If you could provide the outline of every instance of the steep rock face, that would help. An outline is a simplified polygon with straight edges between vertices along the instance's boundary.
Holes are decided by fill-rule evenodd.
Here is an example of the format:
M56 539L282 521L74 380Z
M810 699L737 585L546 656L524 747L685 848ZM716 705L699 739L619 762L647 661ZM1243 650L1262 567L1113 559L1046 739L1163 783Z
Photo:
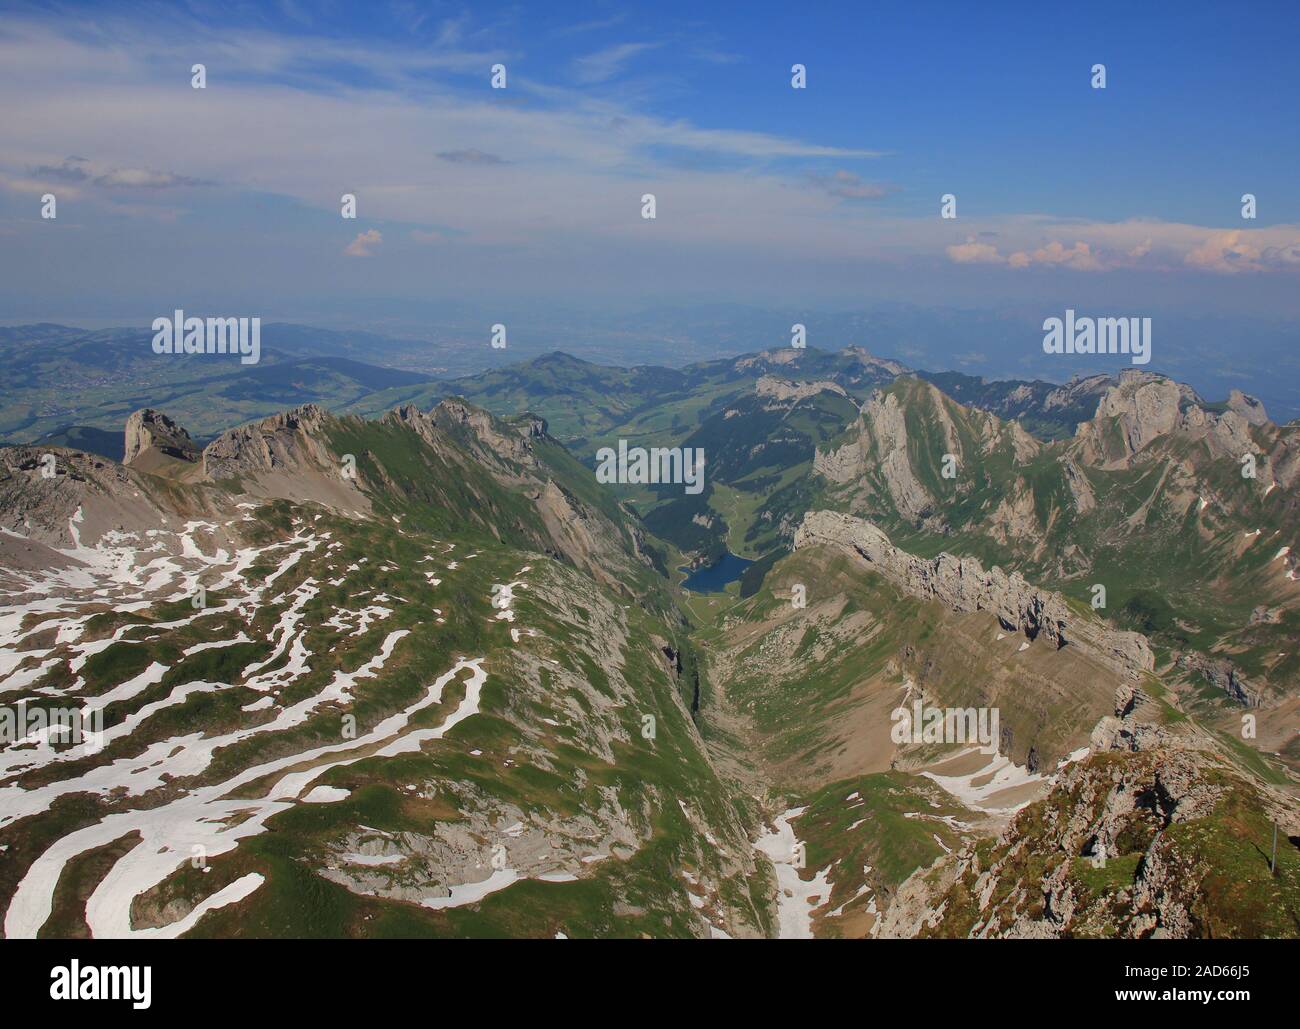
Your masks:
M1042 402L1045 411L1065 410L1089 402L1095 407L1097 400L1118 381L1112 376L1101 374L1085 377L1075 377L1067 384L1049 392Z
M1009 430L1016 461L1027 462L1037 456L1042 449L1041 442L1024 430L1019 421L1009 423ZM983 437L987 450L996 445L999 424L996 418L985 414L983 422Z
M1066 481L1071 493L1076 510L1082 514L1093 510L1096 506L1095 494L1086 475L1073 460L1066 458L1061 461Z
M371 487L360 468L345 470L344 455L333 452L330 441L330 432L345 427L357 428L363 423L358 419L340 419L313 403L225 432L206 447L201 458L204 475L214 483L238 482L240 490L249 496L269 499L312 500L338 511L353 514L368 514L372 503L366 492Z
M573 497L553 480L548 480L541 490L530 493L545 526L559 552L599 582L609 585L617 585L623 576L626 563L617 531L611 523Z
M163 412L147 408L132 413L128 418L125 427L125 450L123 464L132 465L147 451L154 450L169 457L189 462L198 461L199 450L187 431Z
M1099 402L1096 418L1119 418L1127 453L1131 455L1141 450L1155 438L1172 432L1179 422L1179 402L1184 394L1178 385L1170 380L1145 373L1126 372L1121 374L1119 384L1108 391Z
M1228 408L1238 414L1252 426L1263 426L1269 423L1269 419L1263 404L1256 398L1243 393L1236 389L1232 389L1229 393L1227 404Z
M1017 422L1005 422L989 412L956 403L931 382L908 377L887 389L875 389L860 408L860 419L846 441L835 449L818 450L814 459L814 472L834 485L854 510L872 511L893 510L903 521L939 532L950 532L949 513L955 500L959 504L985 482L978 470L988 463L1002 468L1008 463L1020 465L1036 460L1044 446ZM996 511L998 499L981 510L1005 529L1009 510ZM1041 536L1042 526L1021 519L1017 531L1023 535ZM955 478L944 469L950 456L955 464ZM1009 498L1013 506L1022 498Z
M1293 423L1277 431L1277 436L1269 452L1269 465L1272 471L1274 481L1283 489L1292 489L1300 480L1300 426Z
M758 396L781 402L794 402L828 392L845 397L849 396L843 387L831 381L797 382L768 375L759 377L755 387Z
M412 404L402 405L388 413L384 420L411 428L427 443L442 453L450 449L468 452L500 474L513 479L537 470L538 461L534 452L534 441L546 437L547 424L544 419L529 414L513 422L504 421L458 398L450 398L440 402L427 412Z
M877 526L853 516L829 511L808 512L794 536L794 548L823 544L840 547L860 555L884 576L916 597L936 600L958 611L988 610L996 615L1007 628L1024 632L1031 640L1041 634L1060 646L1077 645L1108 666L1135 674L1154 669L1154 657L1145 637L1137 633L1113 631L1075 615L1059 594L1034 588L1017 573L1008 575L996 566L986 571L975 558L961 558L945 553L928 560L900 551Z
M837 485L849 484L861 478L867 469L867 460L861 439L857 438L836 449L827 451L819 449L815 452L813 467L816 474Z
M1234 391L1225 411L1218 413L1208 409L1204 400L1190 387L1149 372L1130 370L1121 372L1116 382L1101 396L1094 419L1079 426L1074 450L1084 462L1110 468L1129 466L1133 458L1159 438L1179 433L1204 442L1214 457L1237 457L1255 449L1250 430L1252 426L1271 426L1260 402Z
M1036 532L1038 525L1033 494L1024 478L1017 477L1013 487L1003 498L988 520L988 532L992 538L1005 545L1013 541L1027 538Z
M307 465L323 465L333 461L318 437L328 415L319 405L309 404L225 432L206 447L202 455L204 472L210 479L219 480L267 472L292 471Z
M1223 658L1214 658L1194 653L1187 653L1175 656L1178 666L1201 675L1237 703L1247 707L1255 707L1260 705L1262 697L1259 691L1250 686L1231 661Z
M530 416L522 431L503 424L486 412L457 398L449 398L436 405L429 414L434 424L446 431L454 433L460 429L467 429L499 458L521 464L536 465L531 440L545 434L546 424L544 420Z
M934 507L934 500L914 474L907 453L908 434L902 406L896 394L876 392L869 399L862 411L863 424L874 446L875 455L880 459L880 469L890 494L901 515L910 520L916 520L927 514Z

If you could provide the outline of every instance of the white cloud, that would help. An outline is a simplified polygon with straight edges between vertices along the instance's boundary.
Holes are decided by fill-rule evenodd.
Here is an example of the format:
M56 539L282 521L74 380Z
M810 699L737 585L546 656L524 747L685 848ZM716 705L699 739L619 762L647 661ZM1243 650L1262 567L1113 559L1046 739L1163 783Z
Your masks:
M979 242L973 237L968 237L964 243L951 245L946 248L946 253L953 262L961 264L1003 264L1005 260L993 245Z
M1010 268L1025 268L1035 265L1059 266L1081 271L1097 271L1104 270L1102 264L1087 242L1077 241L1068 248L1058 241L1053 241L1031 252L1021 251L1011 254L1007 261Z
M1185 261L1187 265L1205 270L1227 274L1284 270L1295 270L1300 267L1300 234L1294 234L1289 238L1280 238L1266 230L1231 230L1215 233L1186 255Z
M1050 267L1085 272L1137 269L1160 271L1187 269L1225 274L1300 270L1300 226L1280 225L1254 229L1220 230L1191 224L1138 220L1110 223L1092 223L1039 216L1018 216L988 223L997 227L997 237L1011 239L1007 253L970 235L966 243L945 247L948 258L955 263L1001 265L1013 270Z
M112 170L95 178L96 185L112 188L145 189L152 190L183 186L196 186L205 184L200 180L174 173L131 168Z
M373 248L382 242L382 233L374 228L360 233L345 247L344 254L355 257L366 257L373 256Z

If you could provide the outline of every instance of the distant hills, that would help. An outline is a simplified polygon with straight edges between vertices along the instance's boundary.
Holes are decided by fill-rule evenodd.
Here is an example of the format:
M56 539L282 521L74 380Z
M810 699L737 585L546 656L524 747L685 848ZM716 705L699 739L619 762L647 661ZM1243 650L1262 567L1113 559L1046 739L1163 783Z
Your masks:
M589 401L603 388L615 390L570 426L555 411L547 412L558 434L569 441L591 436L620 411L627 411L657 387L707 377L738 356L789 341L790 314L735 305L659 308L617 316L551 312L534 325L519 310L487 314L452 304L438 325L411 316L398 322L402 335L274 322L264 323L262 369L245 389L227 381L241 373L220 360L162 362L148 349L149 333L141 327L88 330L52 323L0 327L0 370L7 384L0 406L0 443L32 442L47 434L90 428L115 433L131 410L151 405L174 413L200 439L298 403L317 402L336 412L374 413L403 402L426 402L457 393L489 399L494 410L517 409L536 393L549 354L571 354L587 380ZM807 314L810 348L868 349L916 370L962 403L1020 419L1029 432L1050 439L1092 414L1086 401L1076 412L1057 411L1044 420L1024 402L1051 392L1067 374L1114 374L1119 364L1064 364L1036 352L1033 311L993 314L956 310L928 310L892 303L860 312ZM1236 387L1261 398L1279 422L1300 415L1294 332L1284 325L1191 321L1172 316L1159 319L1160 341L1152 368L1195 385L1203 395L1221 395ZM509 347L497 351L489 346L490 322L510 322ZM1231 363L1224 363L1225 340L1252 339L1249 353L1233 345ZM412 378L387 380L359 365L408 373ZM296 362L297 371L268 372L270 365ZM632 366L623 383L615 364ZM533 389L520 383L520 373L533 376Z

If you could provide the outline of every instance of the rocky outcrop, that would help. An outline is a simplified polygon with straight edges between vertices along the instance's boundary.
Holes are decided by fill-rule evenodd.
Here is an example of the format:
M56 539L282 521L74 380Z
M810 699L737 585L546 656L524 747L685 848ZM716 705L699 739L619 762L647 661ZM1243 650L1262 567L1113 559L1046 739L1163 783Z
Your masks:
M1087 513L1096 507L1095 495L1090 482L1074 461L1067 457L1062 460L1062 468L1064 472L1067 485L1070 490L1076 510L1080 513Z
M1204 442L1213 456L1236 458L1255 449L1250 430L1253 425L1270 426L1260 402L1234 390L1224 411L1212 411L1205 401L1189 386L1149 372L1126 369L1101 397L1094 418L1078 426L1076 452L1084 462L1112 468L1126 466L1134 457L1158 439L1178 433Z
M1282 488L1291 490L1300 480L1300 426L1294 423L1277 432L1277 437L1269 451L1269 466L1272 472L1272 479Z
M217 485L236 489L249 497L263 499L281 498L300 502L311 500L348 515L367 515L372 508L368 492L381 484L367 479L366 464L356 462L365 455L336 453L331 438L341 430L361 428L361 419L336 417L313 403L223 433L202 452L203 474ZM383 481L382 468L375 473ZM355 460L345 462L347 455Z
M1127 453L1131 455L1141 450L1155 438L1172 432L1178 423L1180 401L1184 395L1178 384L1166 378L1148 373L1129 371L1121 374L1119 382L1100 399L1095 420L1115 418L1119 420Z
M1104 716L1093 729L1089 742L1092 753L1119 752L1133 753L1151 751L1158 748L1207 750L1211 746L1208 738L1196 733L1174 731L1155 721L1146 720L1144 709L1151 700L1141 688L1130 684L1117 688L1113 715Z
M441 401L428 414L435 425L452 435L464 430L472 432L482 444L491 450L497 457L520 464L536 464L531 440L545 434L546 422L531 415L520 431L486 412L458 398L451 398Z
M1059 594L1034 588L1017 573L1008 575L996 566L987 570L974 558L959 558L946 553L932 559L919 558L896 548L881 529L860 518L836 512L820 511L806 514L794 537L794 548L828 544L855 553L892 582L914 596L937 601L957 611L990 611L1010 630L1022 632L1031 640L1041 635L1060 646L1075 645L1109 667L1134 675L1154 668L1154 657L1145 637L1138 633L1115 631L1073 613Z
M1202 676L1236 702L1247 707L1256 707L1260 705L1261 695L1259 691L1249 685L1232 662L1228 659L1207 657L1197 653L1184 653L1176 656L1176 662L1179 667Z
M819 449L815 452L813 465L815 473L835 484L842 485L854 482L861 478L867 469L867 463L860 439L855 439L834 450L824 451Z
M828 392L847 398L849 394L839 385L831 381L797 382L767 375L758 378L755 388L758 396L784 403L794 403L817 395L823 392Z
M1249 424L1253 426L1263 426L1269 424L1269 419L1263 404L1256 398L1243 393L1236 389L1231 389L1227 401L1228 408L1240 416Z
M448 447L468 452L485 461L503 474L513 475L523 468L532 469L538 465L533 442L546 436L547 424L544 419L530 414L510 422L499 418L459 398L449 398L440 402L427 412L412 404L402 405L387 413L385 420L410 428L435 449L445 452Z
M1140 688L1122 685L1115 694L1115 715L1102 717L1091 737L1091 756L1064 767L1047 797L1017 814L990 846L973 841L914 874L901 885L876 934L881 937L948 936L995 938L1117 937L1126 938L1179 938L1247 934L1257 925L1259 900L1223 888L1222 869L1206 862L1202 839L1219 826L1224 804L1230 798L1234 829L1219 837L1218 846L1240 846L1241 857L1256 863L1265 852L1266 828L1257 839L1237 840L1247 811L1258 825L1275 824L1285 837L1300 831L1300 813L1289 795L1240 774L1212 737L1188 722L1143 721L1146 696ZM1170 831L1191 822L1206 828L1198 833ZM1119 874L1108 873L1107 862L1123 862Z
M1065 385L1050 391L1044 399L1042 406L1045 412L1049 412L1077 407L1082 404L1090 404L1094 409L1098 399L1116 384L1117 380L1111 375L1099 374L1085 377L1075 376Z
M199 459L199 450L187 431L167 415L154 409L146 408L132 413L127 419L125 427L125 448L123 464L130 465L138 461L142 455L151 450L169 457L193 463Z
M210 490L177 486L164 492L157 490L151 476L99 456L65 449L21 446L0 448L0 527L19 537L58 549L92 547L107 533L142 533L189 519L209 517L221 508L221 499Z
M872 354L862 346L853 345L844 348L841 352L847 356L852 356L860 366L878 374L897 377L901 375L908 374L909 370L906 366L892 359L882 358Z
M900 515L911 521L917 521L928 515L934 507L934 499L916 477L912 469L908 454L908 435L902 403L896 393L875 391L862 409L863 425L872 444L886 488ZM858 446L865 452L867 448L865 439Z
M1005 546L1017 540L1023 540L1036 532L1038 526L1034 495L1023 478L1017 477L1013 486L1002 499L987 521L987 530L990 536Z
M205 448L202 454L203 469L206 476L212 480L233 479L248 475L296 470L306 465L333 464L333 459L321 441L321 431L329 415L317 404L308 404L223 433Z

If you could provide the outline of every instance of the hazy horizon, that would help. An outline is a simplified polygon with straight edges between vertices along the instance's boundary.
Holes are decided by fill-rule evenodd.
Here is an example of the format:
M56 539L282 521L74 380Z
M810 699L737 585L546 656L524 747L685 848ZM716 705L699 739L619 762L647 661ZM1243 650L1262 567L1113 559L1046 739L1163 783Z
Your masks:
M229 12L216 5L7 5L0 36L0 96L9 99L5 154L0 159L0 235L4 241L0 323L140 327L176 308L431 341L507 324L520 350L560 342L613 363L650 363L655 338L690 337L664 364L779 346L797 321L808 326L810 344L833 350L853 343L920 368L1063 381L1122 363L1094 356L1042 354L1042 323L1068 309L1093 316L1154 319L1152 368L1212 391L1235 384L1285 413L1300 413L1294 322L1300 317L1300 196L1291 188L1300 147L1292 131L1300 79L1287 45L1300 13L1286 5L1260 5L1253 14L1179 10L1176 34L1161 11L1104 5L1087 13L1046 12L1024 4L976 11L949 6L923 16L899 4L866 13L718 7L597 5L589 17L503 6L336 5L309 15L289 4Z

